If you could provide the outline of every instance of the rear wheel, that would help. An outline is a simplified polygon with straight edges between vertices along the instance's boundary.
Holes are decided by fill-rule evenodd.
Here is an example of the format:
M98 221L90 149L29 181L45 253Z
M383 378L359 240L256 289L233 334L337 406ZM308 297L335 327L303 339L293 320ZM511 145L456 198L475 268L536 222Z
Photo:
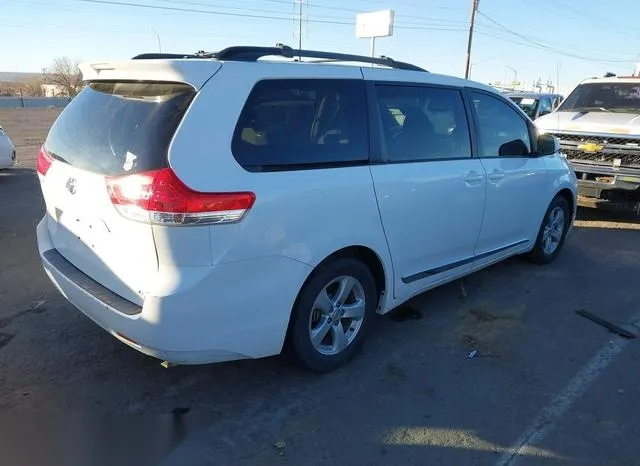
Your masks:
M571 215L568 203L564 197L560 196L556 196L552 201L548 208L539 231L535 245L532 251L528 254L528 258L534 263L545 264L552 262L560 252L563 245L569 228Z
M375 313L378 297L374 278L366 265L354 258L340 258L326 264L316 271L302 290L293 310L288 341L289 351L299 364L312 371L322 373L334 370L348 362L362 347L371 315Z

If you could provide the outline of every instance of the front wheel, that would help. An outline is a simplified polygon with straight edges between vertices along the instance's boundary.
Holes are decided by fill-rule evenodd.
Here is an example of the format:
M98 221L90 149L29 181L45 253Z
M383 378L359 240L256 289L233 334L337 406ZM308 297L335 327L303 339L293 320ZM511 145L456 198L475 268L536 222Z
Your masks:
M571 214L567 200L561 196L556 196L552 201L547 210L538 234L535 246L527 256L532 262L540 264L546 264L552 262L560 252L565 240L570 224L570 220Z
M289 351L301 366L318 373L330 372L347 363L362 347L369 321L377 306L378 296L375 280L367 266L357 259L349 258L339 258L324 265L314 273L301 292L292 313L288 342Z

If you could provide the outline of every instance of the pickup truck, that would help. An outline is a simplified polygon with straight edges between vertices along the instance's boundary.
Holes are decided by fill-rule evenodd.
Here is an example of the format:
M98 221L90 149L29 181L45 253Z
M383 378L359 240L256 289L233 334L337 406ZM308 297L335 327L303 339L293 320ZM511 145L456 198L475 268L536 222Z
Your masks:
M543 132L552 134L559 139L561 152L569 159L578 179L578 204L587 207L632 211L640 215L640 76L634 77L612 77L587 79L577 85L555 111L535 120L536 126Z

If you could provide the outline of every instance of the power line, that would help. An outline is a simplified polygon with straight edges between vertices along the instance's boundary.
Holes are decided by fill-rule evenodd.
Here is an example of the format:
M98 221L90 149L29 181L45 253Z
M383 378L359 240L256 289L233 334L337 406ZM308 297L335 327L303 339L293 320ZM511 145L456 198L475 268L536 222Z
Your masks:
M402 2L395 0L394 3L399 6L404 6L410 8L420 8L424 7L424 4L419 5L406 2ZM388 5L388 0L351 0L356 2L365 3L381 3L385 5L385 9ZM429 6L430 9L451 10L457 9L455 7L435 6Z
M270 10L265 10L242 8L242 11L256 10L266 13L274 13L268 15L233 12L225 11L163 6L144 4L122 1L98 0L71 0L87 3L143 8L162 11L174 11L190 13L198 13L233 17L250 18L269 21L291 21L291 15L277 16L278 12ZM496 34L496 31L488 32L483 30L482 24L476 25L477 33L503 41L578 59L590 61L595 61L607 64L628 63L635 61L631 59L626 60L596 59L576 53L570 53L554 48L532 38L518 33L510 29L478 10L479 14L511 36L518 37L518 41ZM401 23L394 26L398 29L421 31L433 31L463 32L467 29L452 24L448 24L440 26L421 23ZM354 23L350 20L340 21L341 17L314 15L314 19L307 20L306 22L353 27ZM168 3L188 5L207 5L214 6L214 3L199 3L191 1L161 0ZM267 0L276 3L284 3L291 5L290 0ZM235 7L221 7L226 9L230 9ZM326 6L327 9L338 8Z
M277 14L284 14L284 11L278 11L256 8L242 7L208 3L188 1L164 0L155 0L156 2L160 2L172 4L192 6L202 7L206 7L221 8L227 10L234 10L254 12L262 13ZM286 3L290 7L291 5L291 1L284 1L281 3ZM342 19L337 17L331 17L329 18Z
M592 59L591 55L599 53L573 47L573 52L554 48L535 39L515 32L490 18L489 20L512 35L528 42L526 43L511 42L525 46L583 60L598 61L604 63L627 63L635 60L629 59ZM410 18L438 22L434 24L428 24L424 22L418 22L396 21L395 28L400 29L406 29L439 31L462 32L462 24L467 26L468 22L420 16L412 16ZM159 0L166 3L184 5L206 6L228 10L235 10L265 13L272 15L286 14L284 12L246 7L235 7L207 2L168 0ZM205 11L193 9L183 8L178 11L184 10L212 14L220 14L229 16L252 17L257 19L281 21L290 20L290 16L285 17L261 15L250 15L239 13L233 14L227 11ZM305 22L353 26L351 19L340 16L314 14L314 19ZM356 12L362 11L357 9L335 6L323 5L307 2L305 6L337 11ZM291 0L262 0L273 4L291 5ZM153 9L154 5L145 5L137 4L136 6ZM116 4L125 2L105 2L101 3ZM534 42L538 46L532 46L528 41ZM155 9L163 10L162 6ZM541 6L550 6L542 3ZM88 2L92 4L101 2ZM397 18L403 17L397 14ZM589 54L588 58L584 53Z
M234 17L249 18L274 21L291 21L291 17L276 16L277 12L273 11L273 15L254 14L215 10L207 10L174 6L161 6L122 1L106 0L74 0L79 2L97 4L111 5L159 10L207 14ZM630 60L620 60L596 59L575 53L571 53L560 50L513 31L482 12L478 9L477 13L508 33L526 42L519 45L522 45L582 60L597 61L608 64L615 63L629 63ZM461 32L466 29L450 24L439 26L414 23L414 25L397 24L396 29L412 30ZM353 27L353 22L346 20L341 22L339 17L332 19L322 19L318 15L313 19L307 19L308 23L340 25ZM196 2L172 0L161 0L169 3L189 5ZM290 5L288 0L268 0L277 3L285 2ZM271 14L271 10L252 9ZM214 5L210 3L197 3L197 5ZM494 37L506 41L505 37ZM243 11L250 11L246 7ZM492 36L486 33L484 35Z
M281 11L268 10L250 7L235 6L235 7L219 4L207 2L181 1L179 0L158 0L166 3L205 7L219 8L235 10L281 14ZM406 17L417 20L432 21L440 23L449 23L446 25L467 25L466 21L460 21L441 18L396 14L396 18L404 18ZM358 13L362 13L363 9L357 9L342 7L316 4L305 1L305 8L321 9L340 12ZM330 19L348 20L352 19L344 16L322 15L314 15L314 17ZM291 0L262 0L275 4L291 6ZM407 23L405 24L423 25L420 21L419 23ZM252 6L256 3L251 2ZM238 4L237 0L234 4Z
M457 30L468 22L441 18L410 15L402 15L396 14L395 28L401 29L416 26L425 30ZM266 13L272 15L287 15L287 18L281 17L266 17L258 19L291 20L291 11L274 10L240 6L230 6L218 3L177 0L155 0L176 5L184 5L200 7L209 7L221 10L234 10L244 12L251 12ZM49 4L30 2L23 0L4 0L21 7L34 7L57 11L61 10L72 11L74 7L70 5L61 5L53 6ZM313 18L337 20L334 24L355 26L354 19L350 17L321 14L314 14ZM311 4L305 1L305 7L348 12L363 12L361 10L325 5ZM224 11L203 11L199 9L185 8L179 11L210 13L233 13ZM266 1L291 7L291 0L262 0ZM138 4L139 7L152 8L156 5ZM127 2L96 2L107 4L118 4ZM401 18L409 18L423 21L397 20ZM162 11L169 8L159 7L155 9ZM83 0L68 0L72 2ZM233 3L238 5L238 0ZM255 6L255 1L250 3ZM258 17L262 15L250 15Z
M118 1L102 0L73 0L77 2L130 7L191 13L198 13L232 17L251 18L263 20L284 21L290 22L292 17L272 16L243 13L236 13L224 11L208 10L190 8L163 6ZM414 30L451 31L460 31L463 29L456 27L436 27L399 25L394 27L399 29ZM339 25L354 27L354 21L342 21L315 19L306 21L312 23Z
M591 14L583 8L579 10L574 8L573 6L559 0L554 0L555 3L548 4L538 0L520 0L537 7L541 7L555 14L560 14L567 18L579 21L585 24L593 25L588 19L588 17L598 22L598 28L603 29L607 29L620 33L622 28L622 30L634 27L633 25L624 25L609 19L604 20L600 15L602 11L602 7L598 9L598 16Z
M541 42L537 39L532 37L528 38L535 41L535 45L525 39L521 40L513 40L513 34L498 30L491 24L480 23L476 24L476 28L482 28L487 36L498 38L508 42L521 45L535 49L549 51L549 47L544 45L536 45ZM581 54L588 54L590 57L595 56L600 52L592 50L580 49L576 47L570 47L563 44L562 55L566 52ZM626 58L622 58L623 54L619 54L619 60L620 63L626 63L632 61L631 55L624 55ZM604 62L608 62L609 58L603 58ZM618 57L611 58L615 63ZM596 59L588 58L592 61L599 61ZM555 48L553 53L556 53ZM489 30L491 34L487 33Z
M541 8L555 15L559 15L565 20L582 23L591 29L594 27L594 21L596 21L597 31L608 31L608 32L628 39L633 26L629 25L623 25L620 23L615 23L611 20L590 14L583 9L576 10L563 3L557 5L552 3L548 4L538 0L518 0L529 5ZM598 15L604 10L599 8ZM600 51L606 53L608 51Z
M629 60L618 60L596 59L592 57L580 55L560 50L543 43L537 41L531 38L516 32L512 30L480 11L479 9L477 13L492 23L514 36L538 46L538 48L558 54L582 60L593 61L604 63L629 63Z
M533 49L546 51L546 52L550 51L547 48L538 46L531 43L514 40L510 38L485 31L477 30L475 34L478 34L496 39L501 41L510 43ZM615 68L622 69L628 69L628 67L617 64L612 64L605 62L598 62L603 63ZM597 62L595 60L589 59L587 61ZM627 61L623 63L628 63Z

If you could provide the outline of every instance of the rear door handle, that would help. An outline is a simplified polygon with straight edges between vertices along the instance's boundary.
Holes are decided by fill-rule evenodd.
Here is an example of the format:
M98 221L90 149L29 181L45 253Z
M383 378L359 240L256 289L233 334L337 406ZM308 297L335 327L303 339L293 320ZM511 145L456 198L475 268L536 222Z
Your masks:
M484 178L484 175L476 171L471 171L466 173L465 179L465 183L468 185L477 185L481 184Z
M499 170L493 170L488 176L489 180L493 182L496 182L504 178L505 174L503 171Z

